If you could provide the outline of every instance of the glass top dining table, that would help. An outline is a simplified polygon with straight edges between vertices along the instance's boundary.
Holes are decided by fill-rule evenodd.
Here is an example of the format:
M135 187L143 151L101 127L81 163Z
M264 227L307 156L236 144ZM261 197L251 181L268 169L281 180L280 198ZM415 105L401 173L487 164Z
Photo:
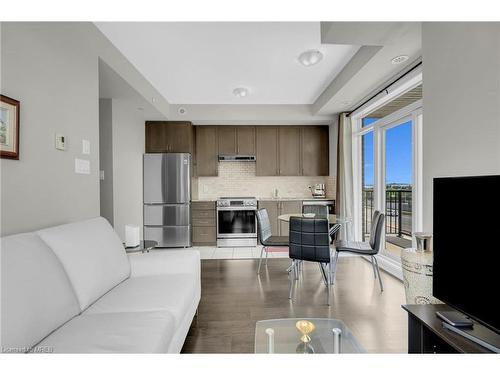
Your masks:
M334 214L329 214L328 217L329 224L346 224L350 222L350 219L346 217L339 216ZM315 218L317 218L315 216L311 216L311 214L293 213L291 214L285 214L278 216L279 221L289 222L291 217Z

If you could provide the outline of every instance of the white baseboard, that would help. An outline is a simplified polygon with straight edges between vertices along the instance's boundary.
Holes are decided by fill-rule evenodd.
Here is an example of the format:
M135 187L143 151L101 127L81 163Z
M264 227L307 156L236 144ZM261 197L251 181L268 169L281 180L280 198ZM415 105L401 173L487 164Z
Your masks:
M376 256L380 268L385 271L402 281L403 279L401 264L398 262L386 256L380 255L380 254ZM366 261L370 262L370 258L368 257L363 257Z

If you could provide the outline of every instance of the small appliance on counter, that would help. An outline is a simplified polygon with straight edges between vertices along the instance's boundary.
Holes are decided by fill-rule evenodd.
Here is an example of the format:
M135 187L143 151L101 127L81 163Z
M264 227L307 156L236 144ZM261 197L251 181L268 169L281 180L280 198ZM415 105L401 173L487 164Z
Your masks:
M319 183L308 187L310 190L313 198L325 198L326 196L326 191L325 184L321 183Z

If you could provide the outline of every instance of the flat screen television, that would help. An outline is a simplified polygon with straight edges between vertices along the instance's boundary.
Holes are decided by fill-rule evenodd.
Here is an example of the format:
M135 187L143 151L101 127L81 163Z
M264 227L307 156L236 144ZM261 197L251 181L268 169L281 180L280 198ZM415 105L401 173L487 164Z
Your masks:
M499 306L500 286L500 175L489 176L434 178L433 205L433 239L434 257L433 296L496 332L500 334L500 310Z

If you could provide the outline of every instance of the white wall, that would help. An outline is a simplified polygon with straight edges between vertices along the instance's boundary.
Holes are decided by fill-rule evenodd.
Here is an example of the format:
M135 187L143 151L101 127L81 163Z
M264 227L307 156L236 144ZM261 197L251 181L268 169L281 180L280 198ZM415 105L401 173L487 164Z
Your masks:
M113 201L113 148L112 125L112 99L99 99L99 168L101 172L102 170L105 178L100 180L100 215L108 220L112 226L114 222Z
M500 23L423 23L423 74L424 78L423 93L423 123L424 229L432 232L432 182L433 177L446 176L500 174ZM467 202L467 192L464 192L464 207L471 207Z
M169 104L152 86L91 23L1 23L1 93L21 101L20 128L20 161L1 159L1 236L93 217L100 215L98 163L99 153L99 92L98 63L101 58L161 113L166 114L169 110ZM90 160L91 175L74 174L74 157ZM68 140L66 152L54 149L54 136L56 132L64 134ZM88 139L91 144L91 155L81 155L81 139ZM123 183L119 173L117 184ZM142 173L135 177L142 181ZM154 96L155 103L150 102Z
M20 161L1 159L1 199L2 235L35 229L99 215L98 150L98 62L95 55L90 54L77 29L35 24L2 23L2 43L1 54L2 94L21 101L20 124ZM74 174L74 157L90 160L91 175ZM55 150L54 133L64 134L67 140L67 151ZM82 138L91 142L91 155L81 155Z
M112 99L113 145L113 199L114 227L119 236L124 240L124 225L129 224L140 225L142 234L143 214L143 197L142 162L145 149L145 131L144 127L145 119L142 114L132 102L122 99Z

